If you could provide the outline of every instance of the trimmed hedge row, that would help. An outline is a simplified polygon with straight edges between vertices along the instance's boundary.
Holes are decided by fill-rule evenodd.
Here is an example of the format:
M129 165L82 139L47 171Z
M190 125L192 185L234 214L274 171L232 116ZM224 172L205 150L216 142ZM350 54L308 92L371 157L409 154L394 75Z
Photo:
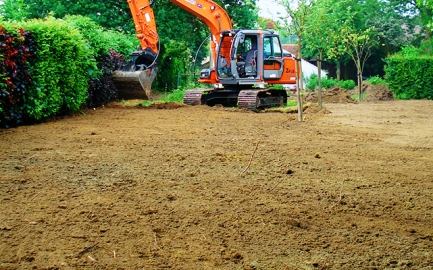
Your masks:
M428 56L401 55L398 54L385 58L386 63L385 70L385 79L389 87L394 94L395 97L402 99L433 99L433 57Z
M104 30L89 19L81 16L71 16L61 20L50 17L43 20L32 20L18 23L0 22L0 127L8 127L40 120L50 116L78 111L86 104L91 107L99 106L117 97L115 91L114 84L110 80L110 73L116 69L123 59L117 52L128 54L136 47L135 37Z

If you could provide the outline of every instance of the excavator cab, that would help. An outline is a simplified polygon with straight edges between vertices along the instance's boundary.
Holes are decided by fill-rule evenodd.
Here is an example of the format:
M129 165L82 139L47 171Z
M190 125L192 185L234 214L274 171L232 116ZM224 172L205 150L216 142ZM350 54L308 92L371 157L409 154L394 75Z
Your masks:
M230 87L235 85L249 87L256 84L266 83L269 84L277 83L281 85L286 63L280 41L279 36L270 31L258 30L239 30L235 31L226 31L221 34L221 40L217 56L217 77L224 86ZM291 68L286 71L291 71Z
M270 107L283 106L287 101L287 92L283 90L267 89L254 87L257 85L294 83L296 76L294 70L294 59L285 56L278 36L270 31L241 29L243 30L234 30L222 31L220 34L220 41L217 47L215 69L209 69L201 73L201 79L210 79L214 71L216 79L223 87L223 89L198 91L187 91L184 98L184 102L191 105L204 104L210 105L221 104L228 106L235 106L252 110L256 110Z

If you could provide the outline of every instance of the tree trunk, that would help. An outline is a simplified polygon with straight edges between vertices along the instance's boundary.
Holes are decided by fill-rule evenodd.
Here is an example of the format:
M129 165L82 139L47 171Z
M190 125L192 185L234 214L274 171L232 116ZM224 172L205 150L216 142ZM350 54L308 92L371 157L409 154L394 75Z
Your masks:
M321 75L322 57L322 51L320 51L319 54L317 61L318 61L318 107L321 108L322 108L322 94L321 79Z
M337 61L336 68L337 81L340 81L341 79L341 66L339 61Z
M301 39L299 36L298 41L298 51L299 67L299 71L300 87L302 91L303 89L303 79L302 64L302 60L301 43Z
M296 73L297 79L297 92L298 112L298 120L302 122L303 120L303 106L302 101L301 92L303 89L302 69L301 59L302 55L301 50L301 38L302 37L298 36L298 56L296 60L296 65L297 75Z
M362 72L360 60L358 58L357 62L358 78L358 101L361 102L362 100Z
M303 107L301 95L301 90L300 75L302 74L300 71L301 68L300 61L301 63L300 59L296 58L296 64L295 68L296 76L296 87L297 91L296 93L297 97L298 111L298 119L301 123L303 120Z

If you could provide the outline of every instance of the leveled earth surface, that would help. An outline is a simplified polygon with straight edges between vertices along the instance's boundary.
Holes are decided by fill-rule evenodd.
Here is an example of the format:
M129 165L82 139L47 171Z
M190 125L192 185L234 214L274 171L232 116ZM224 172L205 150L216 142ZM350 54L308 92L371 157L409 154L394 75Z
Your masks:
M298 122L296 114L274 113L255 113L218 107L158 106L148 108L113 105L87 112L83 115L52 120L45 123L0 131L0 269L291 269L368 269L400 268L433 269L433 101L417 101L381 101L361 103L325 103L326 110L316 110L314 104L304 112L304 122Z

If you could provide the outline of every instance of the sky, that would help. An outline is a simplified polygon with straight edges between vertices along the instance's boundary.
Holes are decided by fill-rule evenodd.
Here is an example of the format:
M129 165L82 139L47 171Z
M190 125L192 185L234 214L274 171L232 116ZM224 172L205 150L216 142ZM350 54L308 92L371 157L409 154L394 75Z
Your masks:
M259 16L262 17L270 18L271 19L276 20L282 15L278 15L278 13L282 14L286 14L284 10L284 7L278 4L273 0L256 0L256 3L260 10L259 11Z

